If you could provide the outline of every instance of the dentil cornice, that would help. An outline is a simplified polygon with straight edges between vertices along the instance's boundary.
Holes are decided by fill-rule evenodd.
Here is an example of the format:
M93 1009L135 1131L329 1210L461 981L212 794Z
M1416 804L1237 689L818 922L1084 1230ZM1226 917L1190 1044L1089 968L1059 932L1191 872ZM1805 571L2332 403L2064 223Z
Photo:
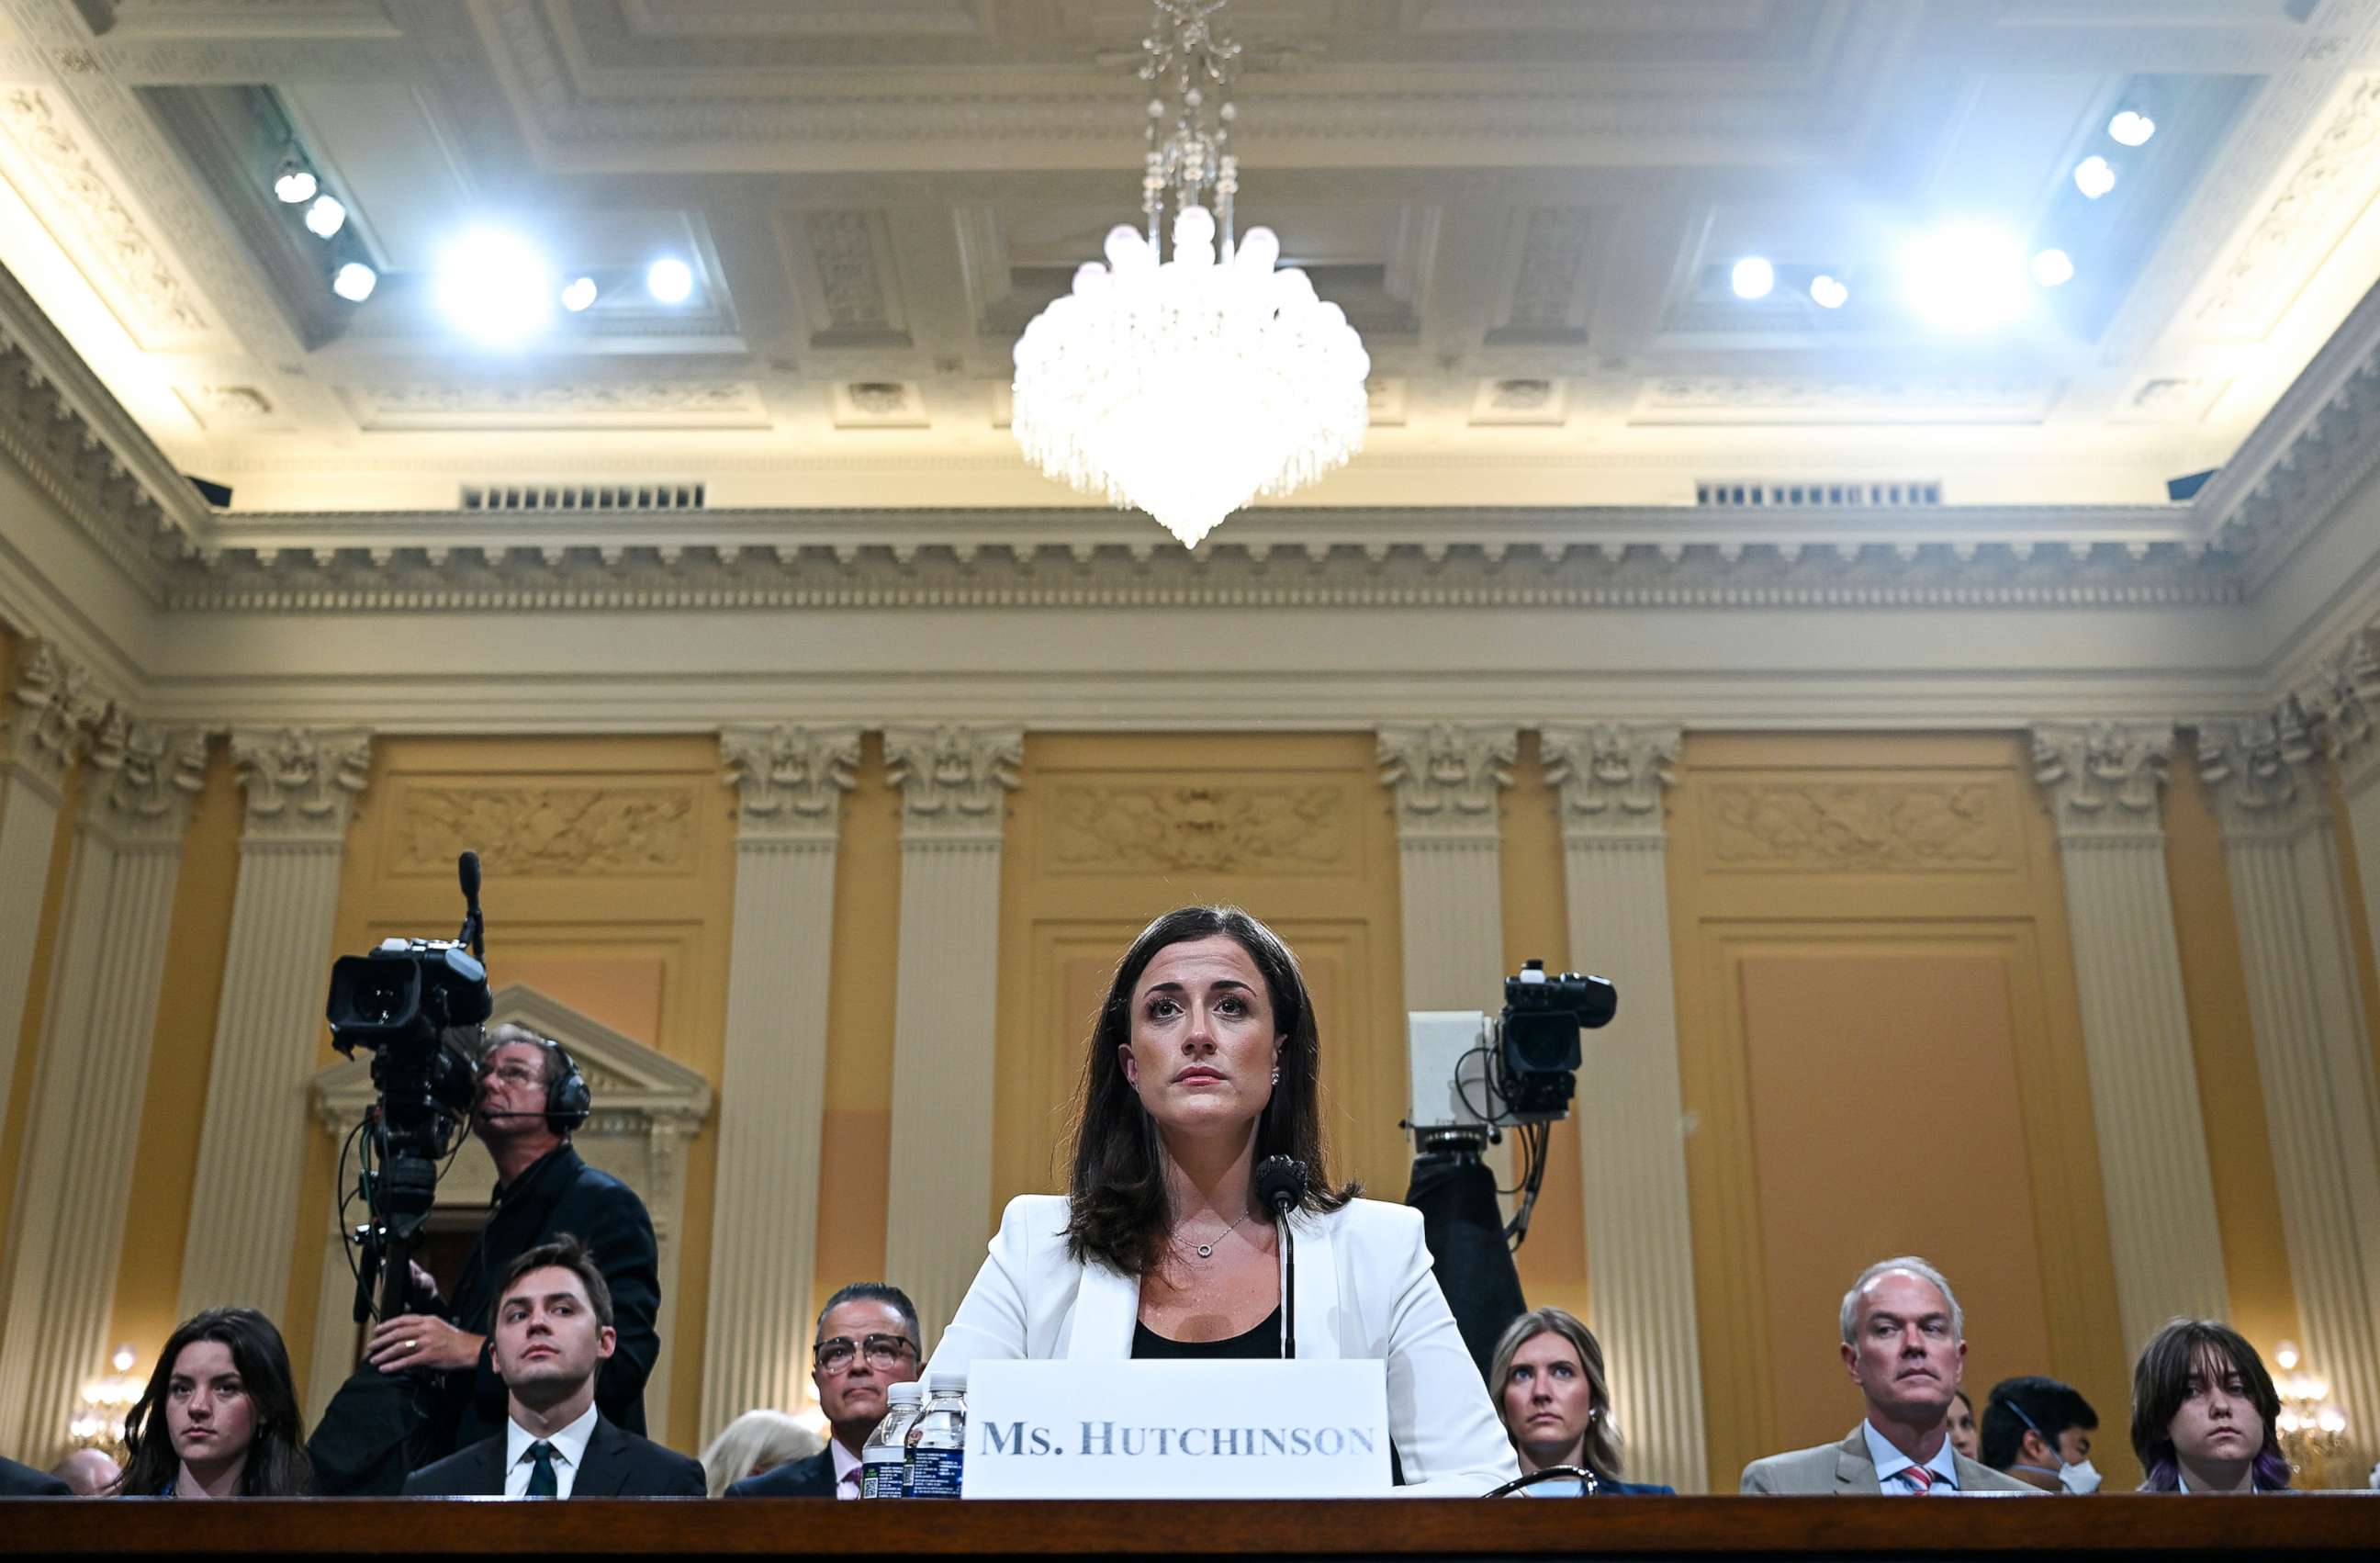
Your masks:
M2090 724L2037 725L2031 733L2034 776L2047 797L2061 841L2137 838L2162 840L2160 800L2176 731L2171 724Z
M1498 836L1500 794L1510 783L1517 754L1518 728L1510 726L1441 723L1384 727L1378 730L1376 753L1382 782L1392 791L1400 841L1432 840L1494 841Z
M856 727L823 728L783 725L732 727L722 731L722 751L729 780L737 789L740 840L832 843L836 837L844 795L854 788L860 753L860 731Z
M340 842L369 778L370 735L361 728L327 729L235 727L231 736L231 755L245 795L247 840Z
M1683 736L1678 726L1599 723L1575 727L1548 727L1540 731L1540 751L1549 781L1558 788L1561 826L1566 844L1620 839L1659 841L1664 836L1663 793L1671 783Z
M903 841L940 841L998 844L1003 830L1006 792L1017 787L1023 760L1023 729L941 725L930 727L887 727L883 745L892 783L902 790Z

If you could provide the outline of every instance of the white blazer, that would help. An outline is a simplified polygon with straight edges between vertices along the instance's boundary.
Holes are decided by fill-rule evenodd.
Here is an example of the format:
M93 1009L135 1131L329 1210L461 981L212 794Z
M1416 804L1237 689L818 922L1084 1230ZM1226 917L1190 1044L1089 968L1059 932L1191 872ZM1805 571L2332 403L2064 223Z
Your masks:
M1295 1349L1300 1359L1385 1359L1390 1435L1407 1485L1399 1492L1415 1496L1475 1496L1519 1475L1515 1456L1432 1272L1419 1213L1402 1206L1358 1199L1333 1214L1293 1215L1296 1266ZM1117 1360L1130 1357L1138 1310L1138 1281L1100 1263L1070 1259L1064 1237L1069 1203L1064 1196L1028 1195L1011 1201L983 1265L933 1354L932 1367L1002 1359Z

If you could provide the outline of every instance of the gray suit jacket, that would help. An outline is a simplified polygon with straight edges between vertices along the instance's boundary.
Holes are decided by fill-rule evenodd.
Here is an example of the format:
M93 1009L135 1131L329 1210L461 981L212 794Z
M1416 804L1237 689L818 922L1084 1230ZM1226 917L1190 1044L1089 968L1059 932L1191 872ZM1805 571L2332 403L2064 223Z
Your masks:
M1759 1496L1881 1496L1882 1490L1863 1429L1856 1425L1843 1441L1767 1457L1749 1463L1741 1476L1740 1493ZM2010 1494L2036 1496L2046 1496L2039 1490L1962 1456L1954 1456L1960 1494Z

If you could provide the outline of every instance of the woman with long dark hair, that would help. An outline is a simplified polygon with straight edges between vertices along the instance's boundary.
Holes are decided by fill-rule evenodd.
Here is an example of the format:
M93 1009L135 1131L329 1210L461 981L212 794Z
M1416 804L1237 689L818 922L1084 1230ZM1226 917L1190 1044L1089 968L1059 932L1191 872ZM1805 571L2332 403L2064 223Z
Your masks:
M161 1353L145 1390L126 1419L126 1467L114 1491L120 1496L196 1498L305 1496L311 1481L302 1423L285 1346L275 1325L261 1313L244 1307L202 1312L176 1329Z
M1266 926L1237 908L1189 906L1159 917L1124 951L1093 1027L1075 1102L1070 1192L1013 1200L985 1264L945 1334L933 1366L987 1358L1279 1358L1283 1332L1279 1231L1255 1188L1256 1166L1275 1154L1303 1163L1307 1186L1289 1220L1298 1268L1293 1337L1299 1359L1385 1359L1391 1442L1409 1492L1479 1494L1517 1474L1516 1462L1433 1275L1418 1212L1366 1200L1330 1178L1321 1131L1318 1033L1310 995L1293 953Z
M2219 1322L2176 1319L2161 1329L2143 1349L2135 1366L2131 1434L2133 1447L2146 1477L2141 1491L2170 1493L2264 1493L2288 1490L2291 1468L2278 1442L2279 1397L2255 1349L2236 1331Z

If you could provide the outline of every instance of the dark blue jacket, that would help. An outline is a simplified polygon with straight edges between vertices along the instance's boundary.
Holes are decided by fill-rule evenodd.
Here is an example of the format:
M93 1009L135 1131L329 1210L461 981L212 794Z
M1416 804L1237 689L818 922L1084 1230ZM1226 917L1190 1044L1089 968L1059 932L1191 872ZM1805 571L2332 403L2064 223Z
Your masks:
M724 1496L734 1498L792 1498L795 1497L833 1498L836 1482L832 1447L814 1455L735 1482L725 1490Z

